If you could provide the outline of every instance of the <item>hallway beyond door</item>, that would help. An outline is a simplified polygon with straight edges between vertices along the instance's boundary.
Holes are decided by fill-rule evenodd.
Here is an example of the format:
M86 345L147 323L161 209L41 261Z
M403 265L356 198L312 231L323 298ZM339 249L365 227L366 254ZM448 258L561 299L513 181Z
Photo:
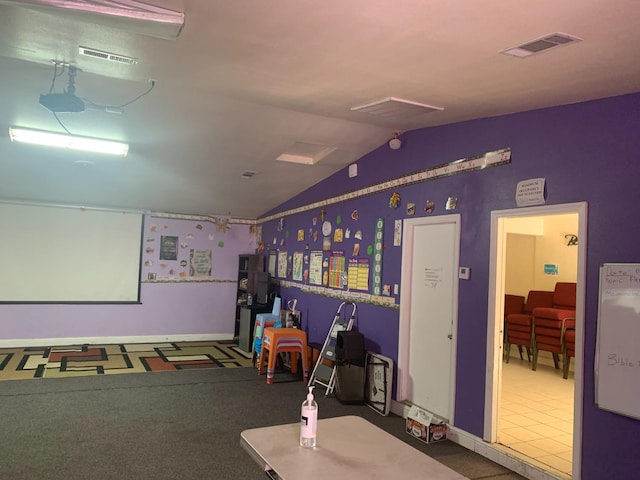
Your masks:
M574 376L571 370L568 379L562 378L562 370L555 369L550 355L542 357L536 371L531 370L531 365L526 359L520 360L517 349L512 349L509 363L502 364L502 393L499 414L498 442L527 457L534 462L544 464L545 468L550 467L570 477L572 470L572 462L574 386Z

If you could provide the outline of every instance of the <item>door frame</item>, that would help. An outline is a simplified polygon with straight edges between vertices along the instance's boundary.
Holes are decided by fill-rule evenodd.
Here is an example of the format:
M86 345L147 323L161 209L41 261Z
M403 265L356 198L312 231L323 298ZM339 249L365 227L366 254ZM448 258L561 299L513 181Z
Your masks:
M398 358L397 401L402 402L408 399L409 371L409 359L410 355L409 348L412 277L414 241L414 232L416 227L440 224L454 224L456 230L455 237L453 266L454 272L452 299L452 332L450 365L451 369L451 378L449 396L449 410L450 414L449 423L454 425L455 409L455 397L456 375L458 312L458 297L459 293L458 276L460 250L461 214L452 214L433 217L424 217L412 219L404 219L403 224L402 243L401 280L399 323Z
M487 328L487 349L486 366L484 440L493 444L497 441L498 423L498 406L502 371L504 299L504 267L506 247L506 234L503 230L503 220L507 218L543 216L558 214L578 214L578 239L576 305L576 334L574 368L574 407L573 430L573 478L580 478L583 396L584 317L586 276L587 202L530 207L505 210L491 211L491 220L489 290Z

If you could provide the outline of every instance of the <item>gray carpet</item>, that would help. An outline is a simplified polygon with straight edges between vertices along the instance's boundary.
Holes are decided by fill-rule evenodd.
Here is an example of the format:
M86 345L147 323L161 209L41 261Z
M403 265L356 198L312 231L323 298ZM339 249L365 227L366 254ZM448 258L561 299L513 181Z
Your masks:
M240 446L240 433L247 428L298 422L300 405L306 394L305 384L286 373L277 373L273 385L266 385L265 375L259 376L254 368L239 368L115 375L73 378L8 381L0 382L0 479L59 480L114 479L158 480L169 479L266 479L266 475ZM335 399L318 395L319 418L358 414L471 479L489 479L510 480L523 478L492 462L449 441L426 445L404 433L404 420L396 416L383 417L367 406L342 404Z

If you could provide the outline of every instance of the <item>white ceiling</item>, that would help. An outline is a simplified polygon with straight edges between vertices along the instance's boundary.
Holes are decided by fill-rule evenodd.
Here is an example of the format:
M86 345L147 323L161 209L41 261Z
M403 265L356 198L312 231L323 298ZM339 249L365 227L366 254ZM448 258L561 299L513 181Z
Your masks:
M474 0L169 0L149 2L184 14L185 24L176 39L156 38L145 23L71 11L73 4L103 6L114 1L39 0L66 8L46 8L26 2L0 0L0 199L129 208L166 212L255 218L387 142L396 132L640 91L640 2L636 0ZM77 66L76 95L101 105L120 105L145 92L156 79L155 89L116 114L89 108L83 113L61 113L57 116L73 134L129 141L131 153L124 159L58 151L9 142L9 125L63 131L51 112L39 105L39 94L49 93L54 71L52 59ZM392 96L442 107L442 111L401 119L382 119L350 108ZM576 36L584 41L521 59L498 52L557 31ZM276 157L298 143L336 149L313 166L278 163ZM79 45L137 58L135 66L116 64L78 54ZM68 79L66 72L54 83L57 94L65 91ZM247 169L258 173L251 179L240 177Z

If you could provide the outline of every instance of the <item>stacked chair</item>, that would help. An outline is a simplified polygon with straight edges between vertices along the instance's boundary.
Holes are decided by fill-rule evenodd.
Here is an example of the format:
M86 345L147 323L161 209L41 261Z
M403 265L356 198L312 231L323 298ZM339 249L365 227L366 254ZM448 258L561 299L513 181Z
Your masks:
M527 300L524 304L521 312L513 312L506 314L506 335L505 348L506 362L509 363L511 345L514 344L518 346L521 360L523 358L522 351L522 347L525 347L527 353L528 361L531 362L532 351L534 344L534 310L538 308L553 307L553 302L554 292L546 291L533 290L528 293ZM507 312L507 300L505 297L505 312Z
M563 368L563 378L567 379L569 374L570 358L575 356L575 326L566 326L564 336L564 345Z
M505 353L508 346L509 346L508 339L508 324L507 319L509 315L514 314L520 314L523 312L525 301L525 297L519 295L505 294L504 299L504 312L503 335L503 339L505 347ZM521 360L522 358L522 351L520 350ZM508 357L507 360L508 363Z
M557 282L553 294L553 306L541 306L533 308L534 326L533 360L532 369L536 371L539 351L547 351L552 353L555 368L559 369L559 355L565 356L565 333L568 328L575 328L576 288L576 282Z

